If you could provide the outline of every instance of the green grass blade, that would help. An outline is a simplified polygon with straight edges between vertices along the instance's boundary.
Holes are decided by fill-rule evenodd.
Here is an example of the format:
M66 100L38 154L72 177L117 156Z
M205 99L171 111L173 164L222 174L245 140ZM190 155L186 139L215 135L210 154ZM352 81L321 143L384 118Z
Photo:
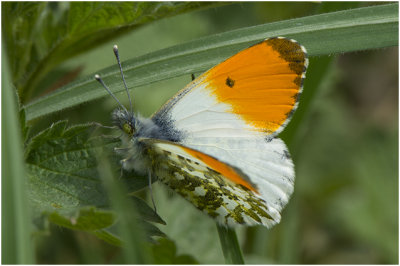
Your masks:
M234 229L228 228L217 223L216 225L217 227L223 253L225 258L225 262L228 264L244 264L244 261L241 250L239 246L236 234Z
M31 237L31 219L28 206L28 202L26 198L26 175L22 149L22 138L18 121L18 113L15 99L14 90L10 81L10 73L3 46L2 53L2 64L3 68L2 75L2 163L2 258L2 264L31 264L35 263L33 253L34 249Z
M150 262L150 253L151 251L149 246L145 239L144 226L138 222L136 206L128 200L128 194L121 185L114 178L113 172L111 169L111 165L105 157L100 157L99 172L110 198L111 205L118 215L119 220L118 227L123 243L123 250L125 262L129 264L145 264Z
M241 50L265 38L273 36L284 36L296 39L306 47L310 56L324 55L398 45L398 4L389 4L323 14L261 25L218 34L180 45L172 47L129 60L123 63L128 86L132 88L152 83L181 75L187 75L203 71ZM85 77L64 87L56 92L32 102L25 107L28 121L105 96L107 92L91 77ZM118 67L114 66L103 70L99 72L114 93L124 90L119 75Z
M300 98L300 102L299 107L296 111L295 114L285 130L280 134L280 138L282 138L288 146L290 151L296 152L297 148L292 147L292 143L296 137L296 133L304 118L307 114L310 109L310 106L315 96L318 91L319 86L321 82L331 65L333 61L334 57L324 56L319 57L315 57L310 59L309 67L307 71L304 85L304 89ZM292 154L293 157L296 157L296 154Z

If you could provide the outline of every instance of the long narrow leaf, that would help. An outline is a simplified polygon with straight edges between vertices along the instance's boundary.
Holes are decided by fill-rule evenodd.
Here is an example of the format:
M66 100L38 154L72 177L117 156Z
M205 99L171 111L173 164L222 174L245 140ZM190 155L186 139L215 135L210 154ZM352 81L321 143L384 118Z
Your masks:
M217 227L223 253L225 258L225 262L228 264L244 264L244 261L241 250L239 246L235 230L224 226L220 225L217 223L216 225Z
M119 218L118 227L123 243L124 248L125 262L132 264L144 264L149 263L151 250L148 244L145 240L144 225L137 217L136 213L137 213L136 206L126 198L127 193L121 185L117 182L114 179L113 171L111 170L111 166L106 157L99 157L100 162L99 167L99 172L104 185L107 189L113 209L115 210Z
M141 86L181 75L203 71L239 51L265 38L275 36L283 36L296 39L306 47L310 56L322 55L393 46L398 44L398 4L389 4L330 13L250 27L211 36L201 39L155 52L124 62L126 80L130 88ZM29 104L25 107L28 121L89 101L101 98L107 94L95 81L93 77L86 77L64 87L58 91ZM110 67L100 72L106 82L111 88L113 92L118 92L124 89L121 83L117 67Z
M25 164L24 164L22 148L23 148L21 132L18 123L18 113L9 73L8 63L5 56L3 56L2 61L3 70L2 75L2 164L2 248L2 263L7 264L30 264L34 263L33 252L34 248L31 238L31 220L27 200ZM4 55L4 49L1 53Z

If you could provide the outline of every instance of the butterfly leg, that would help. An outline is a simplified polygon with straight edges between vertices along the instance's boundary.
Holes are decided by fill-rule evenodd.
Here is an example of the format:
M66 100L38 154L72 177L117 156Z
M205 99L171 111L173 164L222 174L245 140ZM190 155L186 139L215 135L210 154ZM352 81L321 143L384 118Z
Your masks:
M114 151L118 152L121 151L128 151L130 148L129 147L127 148L116 147L115 146Z
M100 128L111 129L117 129L117 127L115 126L109 127L111 126L105 126L101 124L96 122L92 122L91 125L94 126L94 130L90 133L93 135L97 133L98 132ZM106 138L110 138L110 136L108 135L101 134L101 136Z
M119 179L121 180L123 176L123 167L121 167L120 170L120 174Z
M107 126L103 125L100 123L96 122L92 122L93 125L100 128L112 129L116 129L119 127L113 126Z

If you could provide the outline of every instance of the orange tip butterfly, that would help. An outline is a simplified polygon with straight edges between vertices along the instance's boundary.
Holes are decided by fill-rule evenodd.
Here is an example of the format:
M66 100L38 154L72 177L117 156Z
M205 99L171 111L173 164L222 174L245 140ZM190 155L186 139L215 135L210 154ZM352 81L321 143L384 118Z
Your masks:
M118 150L125 158L121 161L123 169L156 178L181 195L199 209L226 226L245 225L263 225L269 227L280 222L281 217L280 213L288 201L293 191L295 174L293 164L286 146L277 136L286 126L297 107L308 63L306 49L294 40L281 37L267 39L240 52L214 67L195 79L173 97L158 111L148 119L132 112L132 105L126 84L116 46L114 50L130 102L130 110L123 106L107 87L99 76L94 76L121 106L112 113L113 123L121 129L123 148Z

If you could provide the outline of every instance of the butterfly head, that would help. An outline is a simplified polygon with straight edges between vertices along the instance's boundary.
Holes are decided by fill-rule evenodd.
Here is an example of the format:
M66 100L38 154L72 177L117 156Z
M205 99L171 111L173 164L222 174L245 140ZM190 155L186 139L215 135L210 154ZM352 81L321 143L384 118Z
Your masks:
M114 99L120 107L113 111L112 116L112 120L114 125L121 129L124 133L125 139L132 140L132 139L136 140L140 137L149 137L161 139L166 139L170 136L169 132L165 132L161 131L159 127L151 119L142 117L138 114L134 114L132 106L132 102L122 69L121 63L119 57L118 51L118 47L115 45L113 48L115 56L117 60L123 83L129 100L130 108L129 110L117 99L113 92L109 89L100 76L96 74L94 77Z
M132 103L128 88L126 83L119 56L118 49L117 45L114 45L113 49L119 68L124 86L126 90L130 105L130 112L125 108L111 91L105 84L104 82L98 74L95 75L95 78L118 103L120 107L113 112L112 117L113 123L121 129L125 133L130 137L134 135L136 130L137 126L135 126L136 119L132 109Z
M112 113L112 117L113 123L121 129L124 133L130 137L132 137L136 132L136 127L137 129L136 123L136 119L134 113L118 108Z

